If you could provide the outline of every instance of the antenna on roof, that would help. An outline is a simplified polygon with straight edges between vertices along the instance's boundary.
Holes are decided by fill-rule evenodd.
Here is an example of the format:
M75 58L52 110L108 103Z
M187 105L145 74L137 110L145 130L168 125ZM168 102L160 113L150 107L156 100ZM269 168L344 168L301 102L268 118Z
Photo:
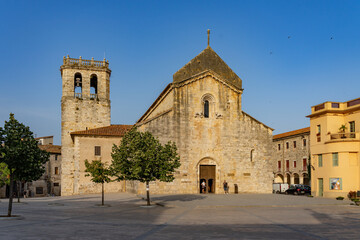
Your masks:
M210 44L210 29L207 30L208 40L208 47Z

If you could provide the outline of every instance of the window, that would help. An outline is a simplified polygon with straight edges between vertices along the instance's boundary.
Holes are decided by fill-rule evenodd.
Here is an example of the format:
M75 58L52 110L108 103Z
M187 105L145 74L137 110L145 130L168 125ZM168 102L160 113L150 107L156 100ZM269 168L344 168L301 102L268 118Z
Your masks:
M201 100L202 104L202 113L204 118L210 118L210 117L215 115L215 104L214 97L210 94L208 93L204 95Z
M289 171L289 160L286 160L286 171Z
M290 143L286 142L286 149L289 149L289 144Z
M56 166L54 171L56 176L57 175L59 174L59 168L57 167Z
M43 194L43 187L36 187L36 194Z
M296 148L296 141L293 141L293 147Z
M322 154L319 154L318 157L318 167L322 167L323 165L323 163Z
M209 102L210 101L206 100L204 102L204 116L205 118L209 118Z
M250 152L250 160L252 163L254 154L254 149L253 148Z
M101 156L101 147L99 146L95 146L95 156Z
M317 135L316 133L317 138L317 142L320 142L321 140L321 126L319 125L317 125Z
M306 146L307 142L306 144L306 139L303 139L303 147L307 147Z
M97 98L98 90L98 81L97 76L96 74L92 74L90 78L90 99L95 99Z
M332 153L332 157L333 165L334 167L339 165L338 158L338 153Z
M278 149L280 152L281 148L281 144L278 144Z
M59 160L58 159L58 154L55 154L55 161Z
M281 171L281 161L278 161L278 170Z
M356 122L352 121L350 122L349 123L350 129L349 129L351 133L350 136L350 138L355 138L355 133L354 135L355 131L355 123Z
M53 185L54 187L58 187L59 185L59 183L54 183Z
M82 98L82 75L80 73L76 73L74 76L74 97L78 98Z
M294 160L293 163L293 168L296 168L297 164L296 160Z
M303 160L303 171L306 171L307 169L307 160L305 157Z

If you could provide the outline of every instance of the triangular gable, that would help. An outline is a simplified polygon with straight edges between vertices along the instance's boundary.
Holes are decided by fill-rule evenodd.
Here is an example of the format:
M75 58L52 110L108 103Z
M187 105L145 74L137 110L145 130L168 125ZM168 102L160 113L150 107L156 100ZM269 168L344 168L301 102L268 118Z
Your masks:
M214 72L227 82L239 89L242 90L242 81L232 70L216 53L210 46L205 49L198 55L173 75L173 83L179 83L189 79L198 74L204 72L208 70L212 70Z

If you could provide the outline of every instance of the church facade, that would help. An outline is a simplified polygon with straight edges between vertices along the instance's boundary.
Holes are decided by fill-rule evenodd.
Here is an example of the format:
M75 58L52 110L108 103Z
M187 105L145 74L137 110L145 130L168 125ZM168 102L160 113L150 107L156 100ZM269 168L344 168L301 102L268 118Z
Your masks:
M206 183L205 193L223 193L223 182L226 181L230 187L230 193L244 192L263 193L271 193L272 189L273 172L271 159L272 155L272 129L249 115L243 111L241 97L243 92L242 81L216 53L209 45L197 56L173 75L173 81L165 89L135 125L142 131L149 131L163 143L170 141L176 142L181 163L175 174L175 179L172 183L154 182L150 184L151 192L160 194L173 193L200 193L202 181ZM110 131L110 106L109 91L110 71L106 61L96 64L91 60L84 66L75 58L72 64L68 64L68 57L61 68L63 77L62 122L62 152L63 158L62 191L63 195L68 195L94 192L90 184L85 183L83 164L85 152L84 147L91 149L95 146L100 136L95 134L100 131ZM144 193L146 189L143 184L128 180L117 187L113 186L109 191L126 191L136 193ZM92 76L96 78L96 90L93 94L88 90L82 92L81 100L75 90L79 85L79 75L83 76L80 83L89 88L95 85L91 83ZM85 133L93 134L87 142L88 146L79 144L76 140ZM117 144L122 139L123 133L114 138ZM108 152L102 153L108 157L111 153L111 148L104 147ZM71 91L64 97L68 92L63 90L68 84ZM110 136L101 135L102 142Z

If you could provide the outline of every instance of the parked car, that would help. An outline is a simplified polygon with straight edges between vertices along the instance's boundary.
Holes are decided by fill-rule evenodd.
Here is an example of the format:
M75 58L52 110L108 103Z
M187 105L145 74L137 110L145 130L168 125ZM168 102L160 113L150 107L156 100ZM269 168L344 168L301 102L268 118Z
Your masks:
M311 193L311 187L306 185L298 184L292 184L285 192L285 194L302 195L310 195Z
M306 185L303 185L304 189L304 190L305 193L303 194L307 195L311 195L311 187Z
M273 193L279 194L281 193L285 193L285 191L289 188L289 184L285 183L273 183Z

